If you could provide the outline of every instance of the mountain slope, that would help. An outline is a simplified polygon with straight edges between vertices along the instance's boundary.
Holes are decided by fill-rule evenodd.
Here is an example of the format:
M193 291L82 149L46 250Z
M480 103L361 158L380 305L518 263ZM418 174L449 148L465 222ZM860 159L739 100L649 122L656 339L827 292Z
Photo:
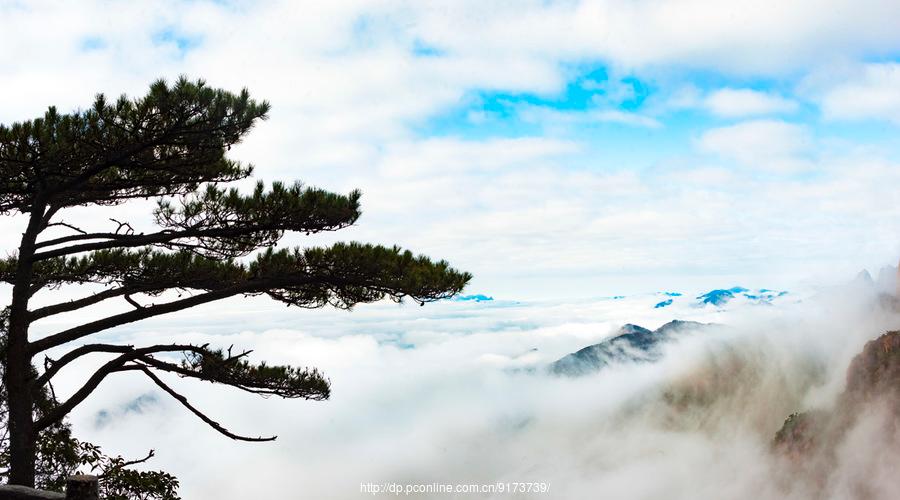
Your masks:
M628 324L619 329L615 336L596 344L584 348L563 357L549 365L548 369L552 374L568 376L580 376L596 372L613 363L640 362L650 362L658 360L661 356L661 344L672 340L680 334L689 331L699 330L711 325L689 321L674 320L652 331L634 324Z

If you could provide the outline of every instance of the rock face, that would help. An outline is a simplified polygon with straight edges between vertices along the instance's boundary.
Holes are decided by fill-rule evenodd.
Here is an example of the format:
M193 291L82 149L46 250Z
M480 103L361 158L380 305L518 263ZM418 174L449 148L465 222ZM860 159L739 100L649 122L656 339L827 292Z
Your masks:
M827 448L837 443L852 425L857 416L871 404L885 404L896 421L900 423L900 331L890 331L867 343L860 354L853 359L848 369L846 387L832 410L796 413L788 417L783 426L776 434L773 443L775 450L793 459L802 459L825 452L831 452Z
M777 479L786 492L802 492L798 498L841 498L867 500L898 499L895 467L900 459L900 435L897 431L900 426L900 331L891 331L867 343L862 350L852 361L847 372L845 389L832 408L791 414L771 442L775 458L781 459Z
M660 345L672 340L680 334L688 331L701 329L711 325L688 321L673 320L653 331L633 324L628 324L619 329L616 335L602 342L584 348L561 358L549 366L549 371L554 374L568 376L581 376L596 372L613 363L638 362L650 362L658 360L662 354Z
M900 331L892 331L884 334L878 338L867 343L862 352L855 357L851 363L847 375L847 386L842 399L844 404L856 404L868 402L874 398L888 398L891 403L900 402Z
M795 461L801 461L806 457L815 453L822 442L821 436L824 431L823 427L827 419L827 415L820 412L799 412L790 415L785 421L781 429L776 433L773 444L778 452Z

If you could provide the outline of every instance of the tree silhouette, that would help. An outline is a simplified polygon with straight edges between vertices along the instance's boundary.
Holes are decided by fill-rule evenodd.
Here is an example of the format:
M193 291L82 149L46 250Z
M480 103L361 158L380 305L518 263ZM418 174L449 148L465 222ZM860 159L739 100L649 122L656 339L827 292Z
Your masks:
M342 229L353 224L360 216L360 193L336 194L298 184L259 184L248 194L220 185L249 177L253 168L230 159L225 154L269 111L269 103L252 100L246 90L235 94L182 78L172 85L157 80L144 98L131 100L123 96L112 103L100 94L90 109L61 115L52 106L42 118L0 127L0 214L23 214L28 219L16 253L0 262L0 280L13 285L6 328L5 384L8 407L10 484L34 486L37 436L44 430L58 424L107 377L122 372L139 372L215 430L233 439L264 442L275 438L236 435L202 412L157 375L161 372L231 386L253 394L320 400L329 398L330 384L316 369L250 363L247 351L219 350L206 345L176 344L138 346L87 342L89 336L118 326L236 296L267 295L290 306L350 308L357 303L408 298L421 303L449 297L461 291L471 275L400 249L357 243L339 243L328 247L273 249L287 230L309 234ZM153 216L160 230L136 233L128 221L114 221L113 228L101 232L61 218L69 208L81 206L114 206L139 198L159 198ZM35 415L35 401L65 366L81 357L103 353L109 358L73 393ZM49 317L78 310L112 299L126 300L132 309L36 338L28 337L32 324ZM28 306L35 295L72 284L90 290L79 298L34 308ZM42 370L35 370L33 359L43 356ZM67 345L77 345L57 355Z
M131 460L118 456L107 456L97 445L74 438L70 424L66 421L60 421L39 432L36 441L35 486L44 490L63 491L69 474L90 473L98 476L101 480L101 497L108 500L178 500L177 488L179 484L177 478L163 471L138 471L131 467L148 462L154 455L153 449L143 458ZM0 478L5 478L8 474L10 456L9 451L9 427L6 388L2 381L5 364L0 363ZM44 413L58 404L47 386L34 397L34 418L39 419ZM2 309L0 315L0 354L5 353L7 309Z

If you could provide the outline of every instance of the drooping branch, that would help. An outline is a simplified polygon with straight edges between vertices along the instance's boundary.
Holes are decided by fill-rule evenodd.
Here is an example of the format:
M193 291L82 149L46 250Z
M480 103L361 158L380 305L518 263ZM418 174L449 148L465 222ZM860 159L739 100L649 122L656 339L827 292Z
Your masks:
M51 426L60 421L74 409L79 404L95 391L102 381L108 376L113 373L137 369L137 367L124 365L130 360L130 354L124 354L105 364L92 375L85 384L64 402L55 407L46 413L38 420L34 424L34 432L37 433Z
M248 437L235 434L227 430L217 422L211 419L188 402L186 398L172 389L154 374L147 367L140 367L140 369L146 375L159 387L179 402L186 408L197 416L205 423L220 433L234 440L257 442L274 441L278 436L266 437Z
M77 390L64 402L55 406L38 421L39 428L46 428L59 421L93 392L107 376L117 372L147 369L154 369L176 374L180 376L230 386L255 394L265 396L273 395L284 398L301 398L313 400L324 400L330 396L330 383L315 369L301 369L288 366L270 366L264 363L256 365L249 363L246 358L250 351L244 351L237 354L211 349L206 345L178 344L166 344L137 348L129 345L89 344L74 349L55 361L48 360L46 370L35 381L33 390L38 392L66 365L89 354L100 353L114 353L119 355L104 364ZM179 364L156 359L155 354L180 353L185 359Z
M163 361L150 356L142 356L138 358L140 362L155 369L177 374L182 377L191 378L231 386L253 394L264 396L275 396L289 399L326 400L330 395L330 383L315 369L302 369L289 366L269 366L265 362L254 365L247 361L246 357L251 351L245 351L235 355L218 350L205 348L183 351L185 358L180 364Z
M122 354L104 364L77 390L64 402L55 407L44 415L35 424L36 432L46 428L61 420L73 409L91 394L107 376L113 373L138 369L136 365L127 365L129 362L144 356L165 352L189 352L193 351L206 352L205 346L184 345L174 344L135 348L131 346L117 346L105 344L92 344L79 347L66 354L55 363L51 364L50 368L35 381L35 390L39 390L40 386L49 382L54 375L63 367L75 360L88 354L102 352Z

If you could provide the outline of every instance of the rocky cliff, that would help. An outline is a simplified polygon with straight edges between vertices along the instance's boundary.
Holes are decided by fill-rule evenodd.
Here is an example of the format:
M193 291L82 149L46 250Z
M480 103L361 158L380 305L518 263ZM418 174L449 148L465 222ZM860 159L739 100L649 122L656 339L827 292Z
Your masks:
M900 434L896 433L900 425L900 331L890 331L865 344L864 348L852 361L847 371L845 388L831 409L793 413L785 421L773 440L773 452L787 459L788 466L794 469L792 480L826 491L830 473L838 462L846 459L848 443L853 441L861 421L866 420L865 427L874 428L873 434L883 441L878 444L890 449L900 445ZM881 498L882 496L866 490L871 486L860 482L850 494L854 498Z

